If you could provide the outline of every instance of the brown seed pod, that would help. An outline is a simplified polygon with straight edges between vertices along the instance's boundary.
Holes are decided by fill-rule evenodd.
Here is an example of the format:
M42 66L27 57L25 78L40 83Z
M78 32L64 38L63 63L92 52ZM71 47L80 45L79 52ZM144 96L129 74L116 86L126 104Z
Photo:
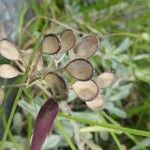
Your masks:
M112 85L115 81L115 79L116 79L114 74L109 72L105 72L101 74L97 77L96 83L98 84L99 88L106 88L112 86Z
M84 81L91 79L91 78L93 74L93 68L90 62L84 59L76 59L72 61L71 61L65 68L68 73L69 73L75 78L79 80Z
M37 71L38 71L42 70L43 66L43 59L41 55L39 59L39 56L36 52L34 58L34 59L32 63L34 63L32 64L37 66ZM22 58L26 65L28 64L32 54L33 51L30 47L29 49L25 50L22 55Z
M1 106L4 100L4 94L5 96L4 92L5 93L3 89L3 88L0 87L0 106Z
M55 54L59 52L61 48L61 43L57 35L53 34L49 34L45 35L42 41L42 52L47 54L51 55Z
M94 111L97 111L101 109L104 103L104 100L102 95L100 94L98 94L96 98L94 100L87 102L86 103L89 108Z
M76 81L72 86L72 87L74 91L78 96L81 100L86 101L90 101L94 99L96 98L94 97L97 97L99 90L99 89L96 83L92 80L87 80L89 81Z
M62 52L66 52L70 50L74 45L76 42L76 37L72 30L70 29L65 29L61 34L60 36L62 44L62 49L61 50Z
M59 75L53 72L49 72L44 78L44 79L48 84L51 89L52 97L53 99L57 101L66 100L68 96L68 89L66 84L63 78Z
M10 60L19 60L19 53L17 48L16 47L16 46L6 39L1 39L0 42L0 55L1 55L6 58Z
M8 64L4 64L0 65L0 77L8 79L11 78L13 78L19 75L20 73L16 68Z
M82 40L81 38L81 41L75 46L74 51L77 55L78 58L82 58L87 59L93 55L94 53L95 55L95 53L98 48L99 42L98 38L94 35L87 35L89 36L85 36Z

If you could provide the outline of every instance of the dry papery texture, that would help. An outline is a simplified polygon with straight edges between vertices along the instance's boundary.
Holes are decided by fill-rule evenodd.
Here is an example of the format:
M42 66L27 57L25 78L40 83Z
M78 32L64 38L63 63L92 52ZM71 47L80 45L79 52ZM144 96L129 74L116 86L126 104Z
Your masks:
M43 65L43 59L41 55L40 56L39 52L36 52L34 58L33 62L32 60L32 65L36 65L37 69L37 71L41 71L43 68L44 63ZM34 49L29 48L30 49L26 49L24 52L23 50L22 56L22 60L25 64L24 63L25 68L28 64L30 60L33 50Z
M87 80L89 81L76 81L72 86L72 87L74 91L81 100L86 101L90 101L96 98L98 94L99 90L99 89L96 83L92 80Z
M53 33L45 35L42 41L42 53L43 53L51 55L55 54L59 52L61 48L61 43L59 37L55 34L51 34Z
M67 29L63 31L60 35L61 43L62 45L61 52L67 52L68 51L75 45L76 41L76 37L74 33L71 29Z
M8 79L13 78L19 75L20 73L16 68L8 64L3 64L1 65L0 66L0 77Z
M99 93L95 99L91 101L87 102L86 103L88 107L89 108L94 111L98 111L102 109L103 108L104 100L102 93L103 92Z
M92 77L93 73L93 68L90 62L86 60L82 59L76 59L72 61L65 67L67 68L65 68L68 73L69 73L75 78L79 80L84 81L88 80Z
M113 83L115 82L116 78L114 74L114 73L109 72L105 72L103 73L98 76L96 81L100 89L101 88L106 88L112 86Z
M6 58L10 60L19 60L19 53L17 47L9 41L5 39L1 39L0 42L0 55L1 55Z
M78 42L74 49L74 51L77 55L78 58L82 58L87 59L91 57L93 55L94 55L97 50L99 45L99 41L97 37L94 35L88 35L86 36L79 41L81 42Z
M51 90L52 98L57 101L66 100L68 96L68 89L64 79L63 78L63 77L53 72L49 72L44 78L44 80L48 83L48 87L49 86Z

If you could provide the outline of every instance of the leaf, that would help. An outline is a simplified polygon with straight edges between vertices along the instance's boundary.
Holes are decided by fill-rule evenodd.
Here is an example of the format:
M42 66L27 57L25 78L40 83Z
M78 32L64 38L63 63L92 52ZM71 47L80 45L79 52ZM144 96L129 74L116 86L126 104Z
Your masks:
M98 48L99 42L98 38L94 35L90 35L86 36L82 39L81 40L75 47L74 52L77 54L78 58L82 58L87 59L93 55L94 53L95 55L95 53Z
M119 117L121 118L125 118L123 119L127 118L127 115L125 111L121 109L115 107L113 103L106 103L104 106L104 108L108 110L110 113L114 114Z
M19 53L16 47L16 46L6 39L1 39L0 42L0 54L4 57L10 60L19 60Z
M89 106L87 107L94 111L100 111L101 110L104 103L104 100L102 95L100 94L98 94L96 98L94 100L87 102L86 101L86 105Z
M123 40L123 41L115 51L114 53L117 54L117 53L121 53L128 50L132 43L132 42L128 37Z
M4 92L3 88L0 87L0 106L3 104L5 92Z
M144 139L138 144L137 144L128 150L140 150L144 147L145 149L146 147L149 148L150 146L150 138L146 138Z
M52 135L48 137L46 141L46 146L45 144L44 149L53 149L57 147L58 146L59 146L60 141L61 143L61 137L58 135Z
M67 29L63 31L60 36L62 45L62 49L61 50L62 52L66 52L70 50L74 45L76 43L76 39L75 35L71 29Z
M90 62L84 59L76 59L72 61L65 67L67 68L65 68L68 73L69 73L75 78L79 80L84 81L91 79L91 78L93 74L93 68Z
M101 74L97 77L96 83L98 84L99 88L106 88L111 86L115 81L115 77L113 73L105 72Z
M45 35L42 41L42 52L47 54L51 55L55 54L59 52L61 48L61 43L57 35L53 34L49 34Z
M67 99L68 95L68 91L67 86L63 78L64 77L62 77L59 75L53 72L49 72L44 78L45 81L47 82L51 89L53 99L58 101L65 100Z
M20 72L14 67L8 64L3 64L1 65L0 66L0 77L5 78L7 79L16 77L16 76L20 75Z
M41 150L43 144L49 132L52 127L54 121L57 115L59 109L58 104L51 99L47 100L41 108L38 114L37 118L35 122L35 126L33 134L33 136L31 144L30 150Z
M92 80L87 80L89 81L76 81L72 86L72 87L74 91L81 100L86 101L90 101L96 98L98 94L99 90L96 83Z

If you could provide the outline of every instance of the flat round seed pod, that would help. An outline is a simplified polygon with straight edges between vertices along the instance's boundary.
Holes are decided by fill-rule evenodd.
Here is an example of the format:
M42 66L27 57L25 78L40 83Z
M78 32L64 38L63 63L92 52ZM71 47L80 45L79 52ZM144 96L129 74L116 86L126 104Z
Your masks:
M68 73L69 73L75 78L79 80L84 81L91 79L91 78L93 74L93 68L90 62L84 59L76 59L72 61L65 67L67 68L65 68Z
M63 78L59 75L53 72L51 72L47 74L44 78L45 81L47 82L51 89L52 97L54 100L59 101L67 99L68 95L68 91L67 86Z
M94 99L96 98L94 97L97 97L99 90L99 89L96 83L92 80L87 80L89 81L76 81L72 86L72 87L74 91L81 100L86 101L90 101Z
M0 54L4 57L10 60L19 60L19 53L15 45L10 42L6 39L1 39L0 42Z
M62 52L66 52L70 50L74 45L76 42L76 37L72 30L71 29L67 29L63 31L60 36L62 44L62 49L61 50Z
M37 67L37 71L38 71L42 70L43 66L43 59L41 55L40 58L39 57L39 56L36 52L34 58L34 59L32 63L33 64L35 65L36 62L37 64L36 63ZM22 58L26 65L28 64L32 54L33 50L30 48L26 50L25 50L22 55ZM37 58L38 59L40 59L38 61L37 63Z
M105 72L101 74L100 74L97 79L96 81L100 89L101 88L105 88L109 87L114 83L115 79L115 75L113 73Z
M4 94L5 96L4 92L5 93L3 89L3 88L0 87L0 106L2 104L4 100Z
M19 75L20 73L16 68L8 64L4 64L0 65L0 77L8 79L11 78L13 78Z
M61 43L57 35L53 34L48 34L46 35L45 35L42 41L42 52L48 54L52 55L58 53L61 48Z
M87 59L93 55L94 53L95 55L95 53L98 48L99 41L97 37L93 35L90 35L86 36L82 39L81 40L75 47L74 51L76 52L78 58L82 58Z
M93 100L88 102L86 102L86 104L88 107L89 108L94 111L97 111L101 109L104 103L104 100L102 95L101 94L97 94L99 95Z

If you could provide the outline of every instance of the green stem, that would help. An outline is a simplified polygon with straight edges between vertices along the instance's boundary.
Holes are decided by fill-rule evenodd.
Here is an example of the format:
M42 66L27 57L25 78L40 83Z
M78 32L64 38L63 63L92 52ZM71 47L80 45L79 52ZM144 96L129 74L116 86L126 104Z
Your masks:
M1 144L1 148L3 148L3 146L6 140L10 127L11 123L13 119L14 114L18 103L18 101L21 95L22 91L21 87L18 91L17 96L16 96L12 110L7 123L3 138Z
M119 150L122 150L122 146L116 135L113 133L111 133L111 134L113 138L116 143L116 145L117 145Z
M71 150L78 150L76 148L66 133L63 127L58 120L59 119L55 120L55 123L57 127L61 133L68 144L70 146Z
M64 117L69 119L74 120L81 123L92 125L96 125L101 127L105 127L105 128L117 130L121 131L125 133L130 133L136 135L148 137L150 137L150 132L141 130L134 129L130 128L124 127L117 125L105 123L101 123L96 121L93 121L77 117L68 115L61 113L59 113L59 116Z

